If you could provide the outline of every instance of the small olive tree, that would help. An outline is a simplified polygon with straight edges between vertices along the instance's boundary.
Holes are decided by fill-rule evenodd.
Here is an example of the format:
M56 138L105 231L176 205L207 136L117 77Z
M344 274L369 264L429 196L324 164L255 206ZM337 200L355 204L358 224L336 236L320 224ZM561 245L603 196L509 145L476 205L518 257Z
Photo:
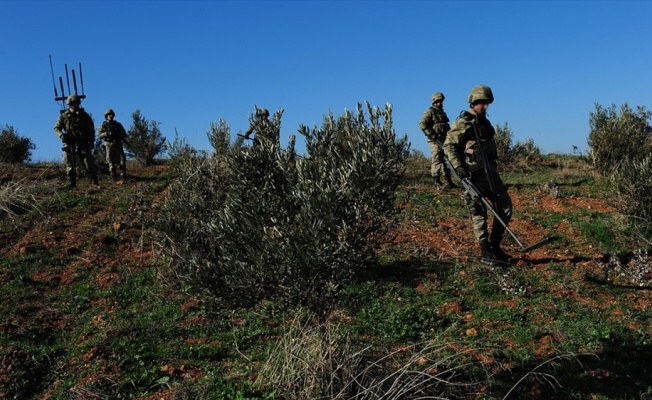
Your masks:
M176 274L229 305L251 305L263 300L271 300L288 307L306 307L323 317L334 306L340 291L358 275L373 257L383 232L396 214L395 191L402 179L409 150L407 138L398 139L394 133L390 105L381 110L367 104L368 120L360 103L355 113L346 111L341 117L326 116L321 128L300 126L299 132L306 140L306 155L296 154L294 136L286 148L280 147L279 138L282 110L277 111L269 122L256 115L252 121L257 140L250 146L240 140L226 146L221 145L228 136L228 125L222 123L211 127L220 144L210 156L189 158L177 181L173 183L159 213L158 228L162 234L161 247L172 262Z
M156 156L165 152L166 148L166 138L163 136L159 127L160 123L156 121L149 121L142 115L140 110L136 110L132 114L133 121L127 133L128 140L125 143L127 156L135 159L143 165L150 166L154 164Z
M513 132L510 126L506 122L502 126L498 123L495 127L495 140L497 148L497 154L500 167L514 167L519 165L523 165L527 166L531 162L540 158L541 152L539 148L531 138L524 142L518 141L513 144Z
M35 145L30 138L20 136L13 126L5 125L5 127L0 130L0 163L15 164L25 163L31 161L31 151L35 149Z
M633 110L626 102L617 111L615 104L605 108L596 102L595 111L590 112L589 123L590 131L588 139L588 144L592 161L597 172L603 176L607 176L614 172L624 160L629 159L639 160L649 154L652 149L650 142L650 128L649 121L652 116L652 111L640 106Z

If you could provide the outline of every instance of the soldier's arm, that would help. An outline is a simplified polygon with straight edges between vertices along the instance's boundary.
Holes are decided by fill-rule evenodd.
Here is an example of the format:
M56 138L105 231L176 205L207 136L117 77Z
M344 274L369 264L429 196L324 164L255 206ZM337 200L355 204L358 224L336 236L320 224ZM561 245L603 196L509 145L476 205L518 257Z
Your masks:
M63 114L60 114L54 126L54 131L57 136L61 139L61 137L65 132L64 133L65 126L63 118Z
M91 116L87 114L86 119L87 117L87 133L89 136L89 140L90 140L92 144L95 140L95 128L93 120Z
M466 127L464 121L461 119L457 119L453 124L443 144L443 149L453 168L457 168L463 164L463 156L460 152L460 149L463 148L463 140L465 135Z
M117 125L119 138L124 141L126 141L128 138L127 132L122 124L118 122Z
M98 137L102 139L104 139L108 137L110 132L111 131L107 132L108 131L106 122L102 122L104 123L101 123L98 129Z
M435 133L432 128L433 127L431 109L427 109L423 114L419 124L419 127L424 133L428 138L433 137Z

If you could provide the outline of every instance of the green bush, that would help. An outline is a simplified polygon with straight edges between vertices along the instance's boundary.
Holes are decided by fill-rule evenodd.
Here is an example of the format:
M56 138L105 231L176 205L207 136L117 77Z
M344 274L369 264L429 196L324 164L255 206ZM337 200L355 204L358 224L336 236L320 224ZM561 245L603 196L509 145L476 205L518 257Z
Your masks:
M495 129L496 134L494 138L496 143L497 151L497 157L500 162L504 164L508 164L511 162L511 158L510 149L512 148L513 132L506 122L503 126L496 124Z
M625 159L611 177L619 196L618 207L620 212L633 218L634 225L643 229L644 237L649 238L652 231L652 202L648 200L652 198L652 155L648 155L640 160L632 159Z
M506 122L502 127L499 123L495 127L496 134L494 139L496 143L498 160L501 166L506 167L514 167L520 165L528 166L531 162L535 160L539 161L541 157L541 151L531 138L524 142L517 141L514 145L513 140L513 132Z
M608 176L618 168L621 162L627 159L639 160L649 154L652 149L650 142L650 128L648 121L652 116L652 112L640 106L635 110L631 109L627 103L623 104L618 112L615 105L605 108L596 102L594 112L590 113L589 123L590 129L588 140L593 165L597 172L604 176Z
M165 152L166 148L166 139L162 134L157 121L149 121L141 114L140 110L136 110L132 114L133 121L127 133L128 140L125 142L126 154L129 157L135 158L138 162L145 166L150 166L154 164L155 157Z
M265 299L275 301L284 306L304 306L323 316L333 307L341 289L355 277L372 258L382 239L380 233L390 225L388 219L396 215L395 190L402 181L409 149L407 138L397 139L392 126L391 109L389 105L382 110L367 105L368 122L359 103L356 114L347 111L337 119L331 114L325 116L321 129L302 126L298 129L306 142L306 154L300 157L295 150L293 136L286 150L278 142L282 110L278 111L270 122L263 122L257 115L252 122L258 138L253 146L246 146L240 141L217 150L210 156L190 158L180 170L180 177L171 187L159 214L158 227L164 235L161 245L178 275L229 305L251 305ZM215 127L225 138L226 123Z
M15 164L25 163L31 161L31 150L35 150L35 146L30 138L18 136L18 133L13 126L7 125L0 131L0 163Z

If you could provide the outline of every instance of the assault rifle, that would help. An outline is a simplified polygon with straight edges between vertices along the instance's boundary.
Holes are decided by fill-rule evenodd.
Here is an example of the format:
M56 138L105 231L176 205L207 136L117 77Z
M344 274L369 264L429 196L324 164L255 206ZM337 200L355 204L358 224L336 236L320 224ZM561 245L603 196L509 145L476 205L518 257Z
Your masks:
M468 177L462 179L457 172L446 155L444 155L445 162L452 175L460 182L465 190L471 197L475 201L479 201L492 213L494 217L505 229L520 247L520 252L527 252L542 247L555 240L555 237L549 236L529 246L526 246L519 240L496 210L496 206L491 199L491 203L472 182ZM490 176L490 172L485 169L492 193L496 194L494 182ZM474 128L477 140L479 137L474 123ZM482 147L478 139L476 149ZM437 141L437 142L443 150L443 143ZM479 151L484 155L483 149ZM483 166L488 164L483 164Z

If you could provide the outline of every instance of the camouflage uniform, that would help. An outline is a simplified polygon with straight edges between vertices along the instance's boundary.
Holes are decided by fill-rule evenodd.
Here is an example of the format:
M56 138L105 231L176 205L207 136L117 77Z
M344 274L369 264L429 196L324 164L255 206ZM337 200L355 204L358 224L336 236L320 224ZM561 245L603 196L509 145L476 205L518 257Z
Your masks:
M497 147L494 139L495 131L492 125L485 115L477 114L471 107L469 110L463 111L453 124L444 143L444 150L453 168L458 171L460 167L469 172L471 181L495 206L495 210L504 222L508 223L512 216L512 202L506 188L497 171ZM487 217L487 211L484 205L479 201L474 201L467 192L465 198L472 217L474 234L479 242L483 253L483 259L488 258L493 259L506 257L500 246L506 228L494 218L490 235L488 234ZM489 165L484 168L478 156L477 149L479 145L484 152ZM474 124L481 143L476 143ZM468 149L475 149L474 154L467 154ZM492 192L489 179L491 178L494 188ZM491 94L489 103L493 101L493 95Z
M269 111L266 109L256 109L256 117L253 122L245 133L245 138L249 139L250 135L255 132L256 136L253 140L253 144L255 145L259 144L261 139L265 138L268 140L273 140L278 142L279 138L279 134L278 130L274 129L270 120L269 119Z
M431 152L431 174L437 187L442 187L442 183L449 188L452 184L450 177L450 172L445 168L444 157L444 152L439 143L443 143L450 128L449 123L449 119L443 108L443 104L438 107L433 104L437 101L443 102L445 98L443 94L438 92L434 94L431 98L433 105L424 112L420 122L419 127L426 135ZM445 184L441 179L445 178Z
M92 153L95 139L95 132L94 123L91 117L83 108L79 107L80 103L79 97L75 95L68 96L67 102L70 106L68 110L62 112L59 116L54 127L54 132L63 141L63 160L66 167L67 174L71 182L71 186L74 186L76 181L76 172L73 167L73 157L77 156L82 160L91 180L96 184L98 184L97 172Z
M118 179L118 172L117 168L119 168L121 176L123 180L127 180L126 165L126 156L123 148L123 144L127 137L127 134L122 124L114 120L115 114L112 109L105 110L105 120L98 129L98 137L104 140L104 144L106 152L106 160L111 174L114 181Z

